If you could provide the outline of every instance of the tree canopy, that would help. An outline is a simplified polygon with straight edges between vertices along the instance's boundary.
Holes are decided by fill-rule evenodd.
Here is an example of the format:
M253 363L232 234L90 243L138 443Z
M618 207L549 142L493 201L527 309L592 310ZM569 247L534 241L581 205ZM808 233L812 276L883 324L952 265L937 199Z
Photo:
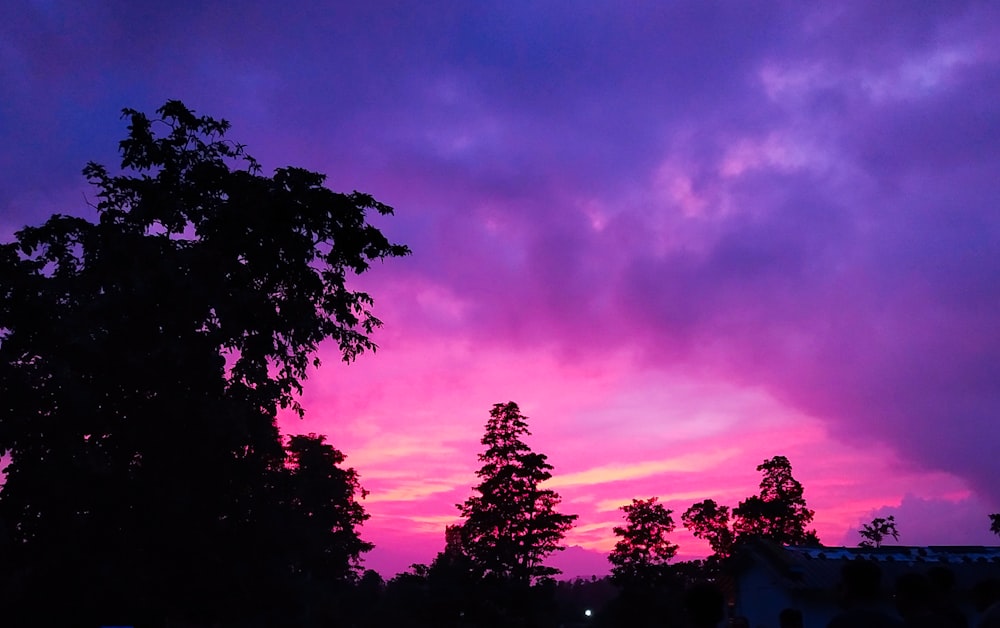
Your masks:
M819 545L815 531L806 529L815 513L806 506L803 485L793 477L791 464L785 456L774 456L756 467L762 474L759 494L743 500L733 511L733 528L738 538L760 538L787 545Z
M724 505L720 506L713 500L707 499L693 505L680 516L684 526L690 530L695 537L707 540L714 554L721 558L729 556L732 550L734 539L734 534L730 527L730 508Z
M367 547L350 536L363 518L352 496L359 486L351 470L333 471L344 457L317 438L292 439L287 453L275 421L280 407L303 413L296 399L321 341L336 342L345 361L375 347L369 335L381 323L371 312L372 296L347 286L350 276L366 271L373 261L406 255L407 247L392 243L366 219L369 213L390 214L393 209L362 193L339 194L324 187L324 175L298 168L280 168L267 177L242 145L225 139L230 123L194 113L178 101L168 101L152 118L127 108L128 136L120 142L121 172L90 162L83 172L96 189L96 221L56 214L41 226L24 228L0 248L0 450L11 457L0 499L0 516L11 530L21 591L44 593L53 586L78 594L81 612L109 608L216 609L272 603L259 590L280 591L270 574L287 573L293 554L282 535L292 513L311 500L308 516L332 524L331 541L347 562Z
M577 516L557 512L561 497L552 490L541 488L540 484L551 477L552 468L545 455L533 452L522 439L529 434L526 417L522 415L516 402L494 404L481 442L485 449L478 457L483 466L476 472L481 481L473 490L477 493L458 506L464 518L462 528L464 548L482 576L501 581L526 585L538 578L559 573L557 569L543 565L544 558L563 547L559 544Z
M676 554L678 546L669 540L668 535L676 529L671 510L664 507L654 496L648 499L633 499L631 504L620 507L625 516L625 525L613 527L613 531L619 539L609 556L612 567L612 578L617 584L627 587L640 587L652 589L665 582L669 574L669 562Z
M779 544L819 546L819 540L815 530L806 530L815 513L806 506L803 486L793 477L791 464L785 456L773 456L756 467L762 474L759 494L743 499L735 509L718 505L714 500L708 499L693 505L681 515L682 522L697 537L708 541L716 558L724 559L730 556L740 544L756 539L768 540Z

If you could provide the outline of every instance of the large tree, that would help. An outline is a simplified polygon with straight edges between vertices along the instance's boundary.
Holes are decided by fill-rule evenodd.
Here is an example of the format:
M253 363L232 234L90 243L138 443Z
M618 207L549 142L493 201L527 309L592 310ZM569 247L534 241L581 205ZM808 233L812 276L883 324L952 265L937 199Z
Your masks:
M513 584L528 585L538 578L559 573L557 569L543 565L544 558L564 548L559 544L577 516L562 514L556 510L561 498L553 490L542 488L541 484L550 478L552 468L545 455L533 452L522 439L530 434L525 418L515 402L494 404L481 442L485 449L478 457L483 466L476 472L481 481L474 489L476 494L458 506L464 518L462 526L463 546L481 575L489 579Z
M11 457L0 499L0 517L11 531L20 604L48 612L53 606L40 603L54 590L66 596L63 606L79 623L120 623L154 607L161 617L252 614L297 587L276 577L293 572L285 530L287 526L285 450L275 422L282 406L303 412L295 400L320 342L333 340L346 361L375 346L368 336L380 323L371 312L372 297L348 287L349 276L366 271L372 261L407 254L367 221L367 213L390 214L391 208L362 193L339 194L324 187L324 175L297 168L280 168L268 177L240 145L225 138L229 123L196 114L177 101L169 101L151 117L125 109L129 135L120 143L121 169L115 172L91 162L83 172L96 189L96 221L56 214L41 226L21 229L14 242L0 246L0 450ZM305 481L314 443L300 441L292 447L300 488ZM365 547L354 542L340 545L349 558ZM118 608L122 621L103 614ZM340 488L357 489L350 477Z
M1000 513L988 514L991 523L990 527L990 531L1000 536Z
M780 544L793 545L819 545L815 530L806 530L815 513L806 506L802 484L793 477L791 464L785 456L775 456L758 465L757 470L761 472L760 493L743 500L733 511L733 528L739 541L754 538L766 539Z
M658 503L656 496L648 499L632 499L633 503L620 507L625 516L625 525L613 527L613 532L619 539L609 556L612 567L612 577L616 584L628 588L654 589L667 581L669 574L669 562L676 554L678 546L669 540L668 535L676 529L671 510Z

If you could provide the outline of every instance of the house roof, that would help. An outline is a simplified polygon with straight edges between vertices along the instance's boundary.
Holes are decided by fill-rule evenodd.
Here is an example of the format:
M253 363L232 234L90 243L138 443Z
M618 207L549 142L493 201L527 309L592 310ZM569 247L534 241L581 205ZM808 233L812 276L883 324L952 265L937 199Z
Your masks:
M877 562L881 569L883 587L890 588L898 576L908 572L926 573L936 567L943 567L951 572L955 579L954 588L958 590L971 590L977 583L990 579L1000 579L1000 547L970 546L930 546L926 547L892 546L877 548L819 547L781 546L764 542L749 547L743 565L744 570L760 564L778 577L786 588L799 591L835 589L840 582L842 568L849 561L860 559Z

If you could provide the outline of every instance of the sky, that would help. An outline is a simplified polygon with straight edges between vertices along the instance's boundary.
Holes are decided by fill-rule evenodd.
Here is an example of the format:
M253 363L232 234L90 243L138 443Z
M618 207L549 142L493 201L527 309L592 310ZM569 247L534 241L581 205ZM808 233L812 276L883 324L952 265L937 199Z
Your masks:
M305 418L281 417L283 431L327 433L369 490L363 537L377 544L365 563L388 577L443 550L445 525L459 522L456 506L472 494L482 431L493 403L516 401L530 422L529 446L548 456L563 512L580 515L553 564L569 576L606 573L622 504L657 495L675 516L704 498L731 505L757 492L759 462L778 454L790 459L825 545L857 545L860 523L893 513L904 544L996 544L986 513L1000 511L1000 66L1000 4L988 2L447 2L187 2L12 0L0 12L0 239L55 212L89 216L93 194L79 172L88 160L115 166L124 106L151 113L170 98L233 124L230 134L269 170L290 164L326 173L332 190L367 192L396 209L396 216L375 221L392 240L410 245L413 255L379 264L353 284L372 293L384 327L373 336L380 349L345 366L330 345L304 388ZM705 556L708 547L678 526L679 559Z

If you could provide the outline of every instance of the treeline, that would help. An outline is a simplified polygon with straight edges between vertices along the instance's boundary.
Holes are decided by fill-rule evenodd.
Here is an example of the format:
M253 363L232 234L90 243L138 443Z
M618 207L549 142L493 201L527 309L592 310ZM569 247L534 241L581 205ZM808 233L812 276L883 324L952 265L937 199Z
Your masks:
M669 539L677 525L670 510L655 497L633 500L622 508L623 523L612 530L618 541L609 554L610 577L557 581L558 570L545 566L545 559L563 548L561 542L577 517L559 512L560 495L541 486L552 474L546 456L533 451L523 440L529 434L528 421L514 401L493 405L481 443L479 483L472 488L473 495L458 507L463 522L445 529L444 547L430 564L416 564L385 582L375 570L364 571L353 586L354 594L327 607L326 625L385 626L627 626L697 625L697 612L722 612L722 583L736 576L748 550L764 544L820 547L818 536L809 526L815 513L807 507L802 484L793 476L791 462L784 456L771 457L756 467L761 476L758 492L730 508L708 499L694 504L679 517L682 524L711 545L713 552L706 560L673 562L679 547ZM877 517L859 530L859 546L876 548L888 537L899 538L894 516ZM898 587L918 586L912 573Z
M463 522L445 529L445 547L430 565L417 564L383 584L377 573L368 570L362 578L363 598L382 602L370 605L375 611L356 620L365 626L458 626L557 626L585 622L590 625L624 626L685 625L690 618L683 602L688 589L717 579L740 546L758 539L783 544L819 544L815 531L806 529L814 514L806 507L802 486L793 476L789 460L779 455L757 466L762 475L759 494L748 498L731 510L708 500L694 505L682 515L682 522L698 536L707 539L716 551L708 560L671 564L678 548L669 538L676 527L672 512L655 498L637 499L622 507L623 524L612 529L618 540L608 557L612 575L591 581L555 582L558 571L545 565L546 558L563 548L561 542L577 516L559 513L560 495L541 486L552 474L545 455L533 451L523 440L529 434L527 420L514 401L493 406L481 441L484 447L472 497L458 506Z

